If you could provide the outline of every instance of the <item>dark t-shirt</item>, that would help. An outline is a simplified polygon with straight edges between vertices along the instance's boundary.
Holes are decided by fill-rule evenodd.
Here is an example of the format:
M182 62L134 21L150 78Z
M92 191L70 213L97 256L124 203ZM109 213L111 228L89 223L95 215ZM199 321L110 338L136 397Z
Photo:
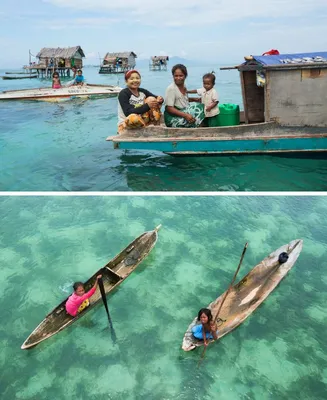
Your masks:
M126 117L132 114L143 114L151 109L147 104L144 104L144 100L148 97L152 96L156 98L157 96L145 89L141 88L138 89L140 95L137 97L131 92L129 88L125 88L119 93L118 98L118 125L125 121Z

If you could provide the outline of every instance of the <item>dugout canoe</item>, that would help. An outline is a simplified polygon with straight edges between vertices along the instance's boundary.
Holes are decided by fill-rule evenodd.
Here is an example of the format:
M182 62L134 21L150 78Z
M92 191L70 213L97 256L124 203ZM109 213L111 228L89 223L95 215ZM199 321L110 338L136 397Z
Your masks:
M84 283L85 291L89 290L93 287L97 275L102 274L102 278L106 294L108 294L119 285L130 275L149 253L156 244L158 237L158 231L162 225L158 225L154 230L143 233L132 242L123 250L103 267L96 272ZM27 338L20 349L28 349L49 338L69 326L87 313L102 301L101 294L98 286L95 293L89 300L90 305L80 313L74 317L66 313L65 307L68 297L52 310Z
M4 91L0 93L0 100L25 100L40 101L57 102L79 98L90 99L95 98L112 97L117 96L121 89L121 88L117 86L96 84L86 84L81 86L75 85L63 87L59 89L45 88L40 88L17 90Z
M303 241L299 239L292 241L273 252L256 266L236 284L232 287L224 302L217 321L218 327L218 339L223 337L241 324L267 297L276 287L294 265L302 249ZM183 339L182 348L185 351L189 351L203 345L203 340L199 340L194 337L192 333L192 327L199 323L196 316L186 331ZM223 299L226 291L220 296L209 304L208 308L212 311L212 315L215 316ZM284 252L288 253L288 258L287 262L280 264L278 260L279 255Z

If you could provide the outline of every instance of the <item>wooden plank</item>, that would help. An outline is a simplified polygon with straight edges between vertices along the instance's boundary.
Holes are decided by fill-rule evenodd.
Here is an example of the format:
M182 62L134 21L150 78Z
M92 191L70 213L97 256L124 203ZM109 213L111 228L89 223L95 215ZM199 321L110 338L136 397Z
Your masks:
M233 66L223 67L218 68L221 70L227 70L238 69L239 68L238 64L237 66Z
M243 74L243 72L240 72L240 79L241 83L242 95L244 110L244 119L245 123L247 123L249 122L248 115L248 107L246 94L245 89L245 84Z
M119 135L110 137L107 138L107 141L111 141L115 143L127 142L132 143L141 143L164 142L202 142L217 141L226 142L242 140L251 141L256 140L267 141L273 139L285 139L308 138L313 138L317 139L322 138L327 138L327 131L323 134L301 133L294 131L293 134L287 133L283 134L279 132L269 135L251 135L251 134L242 136L238 135L230 136L202 137L160 137L138 138L128 137L124 138Z
M315 68L317 69L305 69L301 70L301 80L308 79L324 78L327 77L327 68L326 70Z
M262 65L262 69L267 69L274 70L274 69L278 70L283 69L288 70L292 70L296 69L297 70L314 68L318 68L327 69L327 63L300 63L296 64L288 64L268 65Z

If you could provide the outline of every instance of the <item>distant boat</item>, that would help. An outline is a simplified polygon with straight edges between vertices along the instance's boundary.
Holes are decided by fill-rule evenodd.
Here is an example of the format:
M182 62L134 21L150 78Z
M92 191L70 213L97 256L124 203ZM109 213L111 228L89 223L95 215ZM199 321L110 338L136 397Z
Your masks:
M116 97L121 90L121 87L109 85L86 84L82 86L67 86L59 89L47 88L39 88L19 90L13 90L0 92L0 100L34 100L41 101L56 102L78 98L83 98L88 99L104 97Z
M39 76L35 74L36 75L32 75L24 74L27 76L2 76L2 79L6 80L27 79L36 78Z
M22 74L26 75L28 73L24 72L5 72L5 74L14 74L15 75Z

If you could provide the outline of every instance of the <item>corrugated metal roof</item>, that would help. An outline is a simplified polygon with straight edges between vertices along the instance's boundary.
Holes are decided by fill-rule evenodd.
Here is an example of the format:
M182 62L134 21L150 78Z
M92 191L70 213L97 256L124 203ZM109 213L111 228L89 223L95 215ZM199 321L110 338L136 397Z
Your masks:
M137 56L134 52L130 51L126 52L117 52L109 53L109 52L105 55L104 59L116 57L123 58L127 58L131 55L135 56L133 57L137 57Z
M36 57L41 58L64 58L64 59L73 57L76 53L76 51L80 53L82 57L86 57L83 51L80 46L74 46L76 47L60 48L42 48L38 54L37 53Z
M264 65L278 65L285 64L289 65L292 64L296 64L321 63L327 63L327 52L315 52L311 53L307 53L285 54L274 55L258 56L252 56L254 60Z

